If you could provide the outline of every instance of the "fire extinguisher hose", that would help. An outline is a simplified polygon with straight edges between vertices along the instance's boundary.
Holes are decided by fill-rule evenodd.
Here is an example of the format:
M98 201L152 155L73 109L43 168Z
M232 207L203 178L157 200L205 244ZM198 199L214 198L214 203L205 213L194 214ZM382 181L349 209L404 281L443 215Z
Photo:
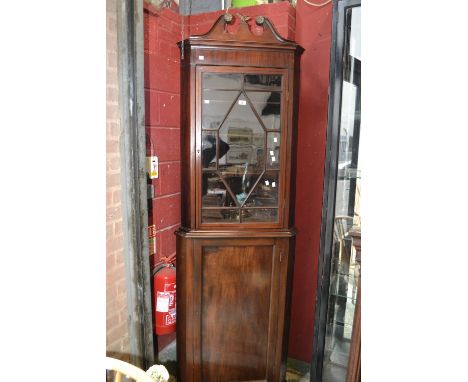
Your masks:
M174 254L168 257L162 257L160 260L155 266L152 273L153 276L162 269L168 266L173 267L174 267L174 263L176 259L176 254Z

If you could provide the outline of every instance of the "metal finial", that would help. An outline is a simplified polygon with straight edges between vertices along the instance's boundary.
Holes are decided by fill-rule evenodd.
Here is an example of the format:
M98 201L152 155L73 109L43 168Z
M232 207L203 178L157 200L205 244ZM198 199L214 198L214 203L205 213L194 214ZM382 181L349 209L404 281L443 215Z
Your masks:
M257 16L256 19L256 24L259 25L263 25L265 21L265 17L263 16Z
M228 13L227 12L224 16L224 19L226 23L228 23L232 22L233 18L232 14Z

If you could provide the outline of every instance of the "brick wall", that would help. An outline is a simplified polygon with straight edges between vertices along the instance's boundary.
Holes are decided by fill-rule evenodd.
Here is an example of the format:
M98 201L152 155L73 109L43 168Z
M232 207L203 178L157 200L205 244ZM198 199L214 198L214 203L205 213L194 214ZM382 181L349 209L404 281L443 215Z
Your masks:
M180 225L180 78L180 55L176 43L180 38L180 18L177 12L167 9L159 10L149 4L145 3L144 21L145 27L145 52L145 105L147 138L151 139L151 144L147 144L147 156L153 151L159 160L159 178L151 180L155 190L155 197L152 202L152 210L149 215L149 225L155 225L156 231L156 254L150 258L153 265L159 261L163 256L168 257L175 254L175 237L174 232Z
M150 261L152 268L164 257L175 256L176 246L174 232L180 227L180 207L181 203L180 184L180 55L176 42L180 40L180 16L176 11L164 8L158 9L145 2L144 9L144 46L145 68L145 122L147 138L147 155L155 154L159 158L159 178L151 180L154 187L155 195L148 212L148 226L154 225L156 233L156 253L150 256ZM159 350L175 339L175 334L157 337L157 346Z
M148 3L144 3L145 92L146 133L151 142L147 142L147 155L155 154L159 160L159 178L151 181L156 191L149 214L148 226L155 225L156 235L156 253L149 256L153 268L163 257L175 256L176 251L175 230L180 227L181 218L180 211L180 104L180 52L176 44L182 38L181 29L181 16L173 9L159 9ZM295 9L287 2L242 8L241 14L252 16L263 15L268 17L282 36L289 39L295 39ZM206 33L210 29L214 22L225 10L184 17L184 36ZM157 337L159 350L175 338L174 335Z
M106 23L106 62L107 78L106 93L107 97L106 112L106 251L106 346L107 354L128 361L129 350L127 300L124 265L122 222L120 172L119 137L120 133L118 92L117 59L116 5L116 0L107 0Z

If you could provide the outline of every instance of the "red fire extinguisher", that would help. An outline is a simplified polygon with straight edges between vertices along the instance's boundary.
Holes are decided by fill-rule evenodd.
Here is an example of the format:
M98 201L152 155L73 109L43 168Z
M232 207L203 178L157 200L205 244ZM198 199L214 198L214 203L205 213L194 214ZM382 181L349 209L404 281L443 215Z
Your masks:
M172 333L176 331L176 270L172 263L166 263L155 269L153 274L154 288L155 325L154 326L156 334L161 335Z

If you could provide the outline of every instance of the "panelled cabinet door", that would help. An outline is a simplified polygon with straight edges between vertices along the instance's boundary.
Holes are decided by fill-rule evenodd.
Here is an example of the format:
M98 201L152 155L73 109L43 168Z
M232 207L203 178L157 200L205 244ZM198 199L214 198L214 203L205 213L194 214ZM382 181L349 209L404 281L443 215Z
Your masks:
M198 240L194 248L194 270L195 274L194 297L197 301L194 313L194 347L195 360L198 365L195 381L278 381L281 356L281 349L278 345L283 329L284 322L281 318L284 312L285 300L285 287L288 262L287 255L288 239L240 239Z

